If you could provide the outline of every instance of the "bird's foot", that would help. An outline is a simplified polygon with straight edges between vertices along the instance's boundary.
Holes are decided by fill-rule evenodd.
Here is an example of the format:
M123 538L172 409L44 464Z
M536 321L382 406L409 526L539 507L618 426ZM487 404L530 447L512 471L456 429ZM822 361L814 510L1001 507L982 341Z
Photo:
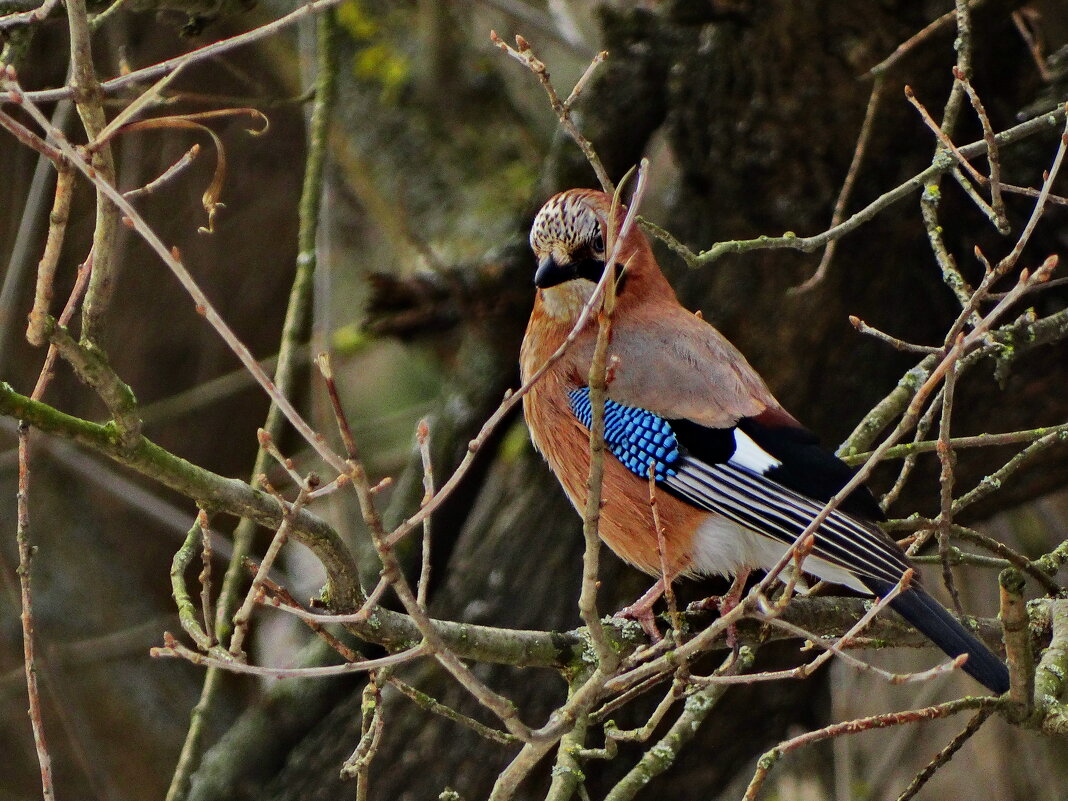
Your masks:
M638 622L652 643L658 643L664 638L656 625L655 615L652 610L652 604L644 604L634 603L614 613L613 617L631 620Z
M639 599L615 613L613 617L628 619L638 622L644 631L653 643L660 642L663 638L657 626L652 608L656 602L664 594L664 586L663 581L659 580Z
M738 600L730 598L729 593L721 596L712 596L689 604L686 611L707 611L718 610L720 618L724 616L738 605ZM737 650L739 644L736 626L733 622L727 625L726 636L726 644L733 650Z
M748 569L737 574L731 586L726 593L720 596L712 596L689 605L688 609L701 611L718 610L721 618L733 611L740 604L746 581L750 573ZM726 643L732 650L737 651L739 644L737 628L734 623L729 623L726 632Z

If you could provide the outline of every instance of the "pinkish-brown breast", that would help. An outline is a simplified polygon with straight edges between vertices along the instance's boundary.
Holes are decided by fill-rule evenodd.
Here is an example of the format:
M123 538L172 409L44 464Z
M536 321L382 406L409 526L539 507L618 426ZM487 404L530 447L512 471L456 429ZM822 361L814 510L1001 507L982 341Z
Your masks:
M567 392L576 387L586 385L596 326L591 324L565 354L549 369L524 398L524 412L534 445L545 458L579 514L584 514L590 461L589 432L575 417L570 409ZM657 537L650 501L649 483L633 474L610 454L606 452L602 490L602 507L599 533L604 542L622 559L649 574L660 575L661 565ZM705 514L660 490L656 495L657 509L666 543L665 562L672 576L689 572L691 563L690 547L696 529ZM537 303L521 350L521 370L524 382L544 363L566 338L568 330L544 317Z

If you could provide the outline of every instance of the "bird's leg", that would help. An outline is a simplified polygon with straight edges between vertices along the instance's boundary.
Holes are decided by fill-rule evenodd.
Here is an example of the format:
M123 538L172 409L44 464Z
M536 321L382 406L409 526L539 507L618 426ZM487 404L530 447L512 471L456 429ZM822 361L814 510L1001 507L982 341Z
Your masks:
M717 609L721 617L727 614L739 605L743 594L745 585L751 571L747 567L738 571L730 587L726 593L720 596L712 596L696 603L689 608L702 610ZM726 641L729 647L736 650L738 646L737 627L733 623L728 626L726 634Z
M747 568L742 568L737 574L731 586L726 594L721 598L720 609L721 616L726 614L738 606L743 594L744 588L751 571Z
M656 624L652 608L656 602L665 593L665 583L662 577L644 594L633 603L616 612L613 616L634 620L639 623L651 641L655 643L660 641L662 637Z

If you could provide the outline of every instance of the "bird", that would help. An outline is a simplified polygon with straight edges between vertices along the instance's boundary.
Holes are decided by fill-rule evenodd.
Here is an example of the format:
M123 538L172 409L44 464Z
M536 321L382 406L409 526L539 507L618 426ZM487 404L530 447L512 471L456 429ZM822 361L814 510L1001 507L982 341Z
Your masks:
M644 233L635 224L613 248L615 292L608 350L610 367L604 405L604 456L599 536L624 561L660 580L639 600L619 613L643 621L652 620L652 605L676 577L734 576L738 595L750 570L772 568L828 502L855 474L779 403L742 353L711 324L684 308L661 270ZM520 350L524 414L533 444L581 515L586 503L592 412L589 376L599 329L596 314L589 314L582 328L572 333L606 268L606 245L626 211L608 195L593 189L569 189L551 197L536 215L528 238L536 260L534 305ZM848 495L815 531L801 570L866 595L886 597L912 567L905 553L877 524L886 518L870 490L862 485ZM889 605L952 658L967 654L962 669L998 695L1009 690L1009 675L1005 665L912 577ZM657 521L650 502L650 481L655 485ZM563 355L552 356L573 336Z

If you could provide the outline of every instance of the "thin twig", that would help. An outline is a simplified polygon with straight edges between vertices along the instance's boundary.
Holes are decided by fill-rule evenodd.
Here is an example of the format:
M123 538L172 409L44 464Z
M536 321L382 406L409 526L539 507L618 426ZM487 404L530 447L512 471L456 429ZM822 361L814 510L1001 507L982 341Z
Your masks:
M291 505L286 505L282 499L278 499L283 510L282 522L277 529L265 554L243 602L235 613L233 619L233 632L229 647L230 654L235 657L243 657L243 644L248 632L249 621L252 611L261 592L264 577L268 574L287 539L294 518L304 506L309 492L317 483L317 478L313 475L309 475L302 484L297 496Z
M985 708L979 710L969 721L965 728L952 739L914 778L896 801L911 801L932 776L949 761L956 753L979 729L982 725L993 713L993 708Z
M597 311L598 330L588 375L589 398L591 410L591 419L588 438L590 459L587 483L587 493L582 516L584 541L582 581L578 603L580 615L587 628L599 664L610 673L618 663L618 657L608 642L598 610L597 602L600 538L599 531L606 445L605 440L605 409L609 376L607 356L616 297L617 261L622 240L617 227L619 201L618 192L613 197L606 233L606 248L609 254L606 260L604 288L600 294L601 299ZM640 175L638 193L644 186ZM636 197L632 209L641 198Z
M817 637L803 628L783 620L776 616L760 615L756 618L772 627L781 629L806 640L816 647L823 649L857 670L863 672L869 672L885 680L892 685L927 681L956 669L960 666L957 659L953 659L926 670L902 674L884 670L855 657L844 649L850 646L856 647L859 637L852 637L849 642L827 640L822 637Z
M200 523L201 511L198 515L197 521L191 526L183 543L172 559L170 574L172 593L177 607L180 625L202 651L206 652L216 645L214 637L208 634L206 627L201 624L194 605L185 582L185 571L195 556L197 544L201 541L203 533ZM203 610L205 615L208 610Z
M1001 183L1000 186L1003 191L1030 197L1040 197L1041 191L1030 187L1023 187L1011 184ZM1051 204L1063 206L1068 206L1068 198L1050 193L1047 196L1047 202Z
M1068 118L1066 120L1052 165L1047 173L1033 210L1013 249L999 262L998 269L1012 268L1016 264L1022 252L1043 214L1053 184L1061 168L1068 145ZM1068 112L1068 102L1058 107L1062 113Z
M1012 565L1025 572L1039 583L1048 594L1055 595L1061 594L1062 588L1051 576L1056 570L1051 572L1040 566L1039 560L1032 561L1000 541L974 530L954 523L951 530L954 536L982 547L997 555Z
M878 715L841 722L786 740L764 754L758 762L758 766L743 797L743 801L756 801L770 770L782 756L804 746L839 736L917 722L942 718L972 709L993 709L1000 705L1000 700L989 697L968 697L920 709Z
M1068 433L1068 423L1060 425L998 434L985 434L952 438L947 441L953 449L998 446L1028 442L1061 432ZM903 458L917 454L935 452L938 446L938 440L924 440L892 447L883 456L884 460ZM871 451L841 457L849 465L861 464L868 459Z
M90 141L87 149L96 149L101 147L112 139L126 125L130 123L143 112L164 102L162 92L182 71L186 64L181 64L172 71L166 74L121 109Z
M424 495L420 505L425 505L433 498L435 491L434 475L430 449L430 432L428 422L424 419L419 422L416 435L422 463ZM419 578L417 584L417 602L423 609L427 609L427 596L431 574L431 551L432 537L431 518L427 517L423 522L423 539L421 553L421 564Z
M115 184L115 164L111 147L106 144L90 152L91 171L97 180L95 223L93 239L94 267L82 306L82 320L81 339L87 342L98 343L102 336L103 316L109 305L114 286L117 255L115 251L119 222L118 210L109 200L102 186ZM88 140L92 143L108 123L101 102L102 95L94 64L86 0L66 0L70 48L70 83L75 104ZM48 127L38 120L49 134Z
M550 79L549 73L544 63L535 56L528 42L521 36L516 35L516 48L512 48L497 35L495 31L491 31L490 39L501 50L530 69L542 84L548 96L552 109L556 113L562 127L578 145L595 172L603 190L610 194L614 193L616 188L588 139L579 131L571 114L571 104L577 99L593 71L607 56L607 52L603 51L597 54L572 91L566 102L561 101Z
M390 677L390 684L425 711L435 714L464 726L470 729L483 738L502 745L512 746L521 743L518 739L509 733L500 731L462 714L402 681L394 677Z
M356 778L356 801L366 801L368 789L369 768L378 748L384 726L383 708L378 678L373 676L363 690L361 702L361 738L354 752L343 764L340 771L341 778Z
M212 539L213 538L207 513L203 510L199 510L197 518L197 525L201 532L202 547L201 551L202 569L199 578L201 586L201 606L204 630L210 640L214 640L214 630L212 616L211 592L212 560L213 556Z
M64 164L58 168L54 200L49 218L50 222L44 252L38 265L37 279L33 306L30 312L26 335L27 341L38 347L44 345L48 341L49 310L53 294L53 283L65 236L74 189L74 173L70 167Z
M1030 52L1041 80L1045 83L1050 83L1053 79L1049 64L1045 56L1043 47L1032 26L1041 19L1040 12L1028 6L1012 11L1012 20Z
M938 354L943 352L942 348L915 344L904 341L871 326L856 316L850 315L849 321L859 333L872 336L900 351L924 354Z
M682 635L681 621L673 587L675 573L668 568L667 555L666 533L660 517L657 495L655 463L650 461L648 476L648 487L649 493L648 500L657 540L657 548L660 570L660 579L663 585L664 596L667 605L669 618L676 633L676 639Z
M175 178L196 159L201 149L200 144L194 144L183 156L152 181L140 187L124 192L124 196L129 200L150 195Z
M880 500L880 507L885 513L895 501L903 490L918 460L918 453L911 452L906 454L898 475L893 485ZM933 423L936 412L940 405L942 390L940 389L933 399L927 410L917 422L913 437L913 445L925 440ZM895 449L891 448L886 452L889 453Z
M958 615L964 615L964 610L953 577L952 569L947 558L951 526L953 522L953 493L955 481L954 469L956 460L950 442L950 431L956 382L960 364L958 360L946 373L943 388L938 443L936 450L941 467L939 480L940 494L940 512L937 519L937 534L938 552L942 562L942 575L944 585L949 593Z
M119 10L128 0L114 0L111 4L101 12L89 16L89 22L90 30L95 32L102 26L104 22Z
M698 267L697 255L667 230L644 217L639 215L638 222L646 233L661 241L671 250L681 257L691 269Z
M286 473L295 486L302 487L306 483L304 478L296 470L292 459L285 457L275 443L273 438L267 430L260 428L257 432L257 439L262 450L266 452ZM257 478L266 488L266 476Z
M9 344L15 330L21 323L16 312L23 283L33 264L32 254L38 246L38 231L44 215L53 169L67 165L53 160L42 152L37 159L26 195L17 229L11 242L7 266L0 289L0 372L6 372L6 357L9 353ZM60 130L65 127L74 106L66 100L57 105L52 114L52 121ZM52 227L50 223L48 237L53 237ZM57 211L53 200L53 211Z
M54 147L32 131L9 115L0 113L0 127L6 130L23 144L31 148L52 162L58 169L64 162L64 157L61 151ZM16 74L14 68L8 65L3 76L10 80L14 80ZM0 93L0 100L4 97L4 93Z
M922 103L915 95L911 87L907 85L904 88L904 93L909 102L917 109L923 121L934 134L944 148L953 154L959 164L964 167L976 182L986 183L987 179L976 169L960 151L940 125L936 122Z
M947 25L956 18L956 10L951 10L934 20L919 31L898 45L890 55L870 69L868 75L877 76L885 74L895 66L897 62L919 44L927 40L936 32ZM973 3L973 7L978 6L980 1Z
M318 354L315 360L325 383L336 423L348 458L354 460L360 458L352 431L339 394L334 376L330 354L324 351Z
M20 424L18 443L18 478L16 538L19 556L18 572L21 591L21 616L24 664L26 680L29 714L40 771L43 798L47 801L55 801L51 762L44 730L41 701L38 688L34 638L35 628L31 581L31 565L34 548L30 543L29 490L30 477L29 456L29 425Z
M766 249L787 249L812 252L864 225L884 210L918 190L922 190L934 178L952 170L957 163L952 159L944 159L936 162L911 178L877 198L838 225L812 236L804 237L789 234L777 237L761 236L753 239L718 242L687 261L694 267L706 266L726 255ZM998 134L995 141L1002 147L1048 129L1065 118L1065 107L1059 106L1052 110L1038 115ZM982 140L957 148L966 159L981 155L987 150L985 141Z
M0 32L19 26L35 24L48 17L58 4L60 0L44 0L40 6L24 12L17 12L0 16Z
M430 647L424 644L381 658L356 662L348 662L338 665L296 668L276 668L252 665L235 660L206 655L186 647L165 632L164 637L164 646L150 649L150 655L155 658L180 658L200 666L207 666L233 673L273 678L319 678L365 672L414 661L430 654Z
M186 65L200 62L223 54L236 48L270 37L287 27L340 4L343 0L311 0L272 22L257 27L250 31L203 46L187 53L113 78L100 84L100 92L106 95L115 93L132 85L156 79ZM34 91L26 94L29 101L36 103L47 103L72 97L74 91L70 86L54 89ZM12 100L0 94L0 105Z
M875 118L885 84L885 72L874 73L873 85L852 158L833 210L830 227L834 227L842 223L874 126ZM806 292L818 286L825 278L837 247L838 239L833 239L827 243L820 262L814 274L801 284L791 290L795 293Z
M1005 234L1009 233L1009 225L1006 215L1004 202L1002 194L1001 169L998 145L989 117L983 104L976 91L965 73L959 69L954 67L954 77L963 84L974 110L982 125L984 140L987 144L987 157L990 169L989 183L991 191L991 206L996 218L996 224L999 232Z
M839 653L851 643L897 596L910 585L914 572L908 569L896 586L883 597L878 599L831 647L827 647L811 661L794 668L740 676L736 675L703 677L697 676L691 677L691 681L698 684L713 684L717 683L740 684L788 679L804 679L809 677L833 656ZM936 674L960 666L956 661L952 660L946 665L941 665L934 670ZM776 610L771 614L765 613L757 614L758 619L768 621L778 616L781 608ZM926 679L930 677L931 671L925 671L919 678ZM816 640L816 636L806 632L805 637Z
M1000 468L984 478L971 490L955 500L953 506L953 514L958 514L965 508L986 497L1003 486L1004 481L1035 459L1042 452L1059 443L1068 441L1068 428L1060 427L1052 432L1034 441Z

